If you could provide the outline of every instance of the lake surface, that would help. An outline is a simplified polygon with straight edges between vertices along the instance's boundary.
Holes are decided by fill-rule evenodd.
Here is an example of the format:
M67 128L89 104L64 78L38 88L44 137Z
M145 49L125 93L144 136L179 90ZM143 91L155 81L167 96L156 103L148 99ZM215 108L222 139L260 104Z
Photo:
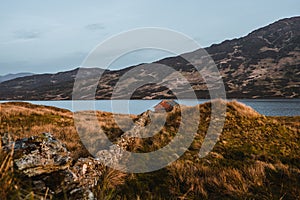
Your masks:
M126 113L139 114L149 109L154 109L152 108L162 100L129 100L131 101L123 100L98 100L96 101L77 101L74 103L71 101L23 101L28 102L35 104L42 105L53 106L66 109L73 111L90 110L98 110L117 113ZM243 103L253 108L260 113L264 115L271 116L300 116L300 99L241 99L236 101L238 101ZM203 103L209 101L205 99L197 100L182 100L178 102L185 105L192 106ZM0 101L0 102L8 102L6 101Z

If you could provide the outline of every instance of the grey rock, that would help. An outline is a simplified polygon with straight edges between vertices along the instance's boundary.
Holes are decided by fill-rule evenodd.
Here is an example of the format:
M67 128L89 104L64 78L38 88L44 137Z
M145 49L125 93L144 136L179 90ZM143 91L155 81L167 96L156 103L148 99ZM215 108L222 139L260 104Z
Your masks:
M70 157L70 153L63 143L54 138L50 133L44 133L38 136L34 136L27 138L20 139L12 143L6 142L7 146L3 146L3 150L10 150L14 147L14 165L18 172L28 177L28 178L32 183L32 190L40 194L46 192L53 197L67 194L68 198L75 199L93 199L94 195L91 191L92 188L98 184L98 180L102 173L105 167L100 160L91 157L85 158L79 158L76 162Z
M14 162L17 167L17 169L21 171L26 175L30 177L35 176L46 173L49 173L60 170L64 170L68 168L72 162L72 158L70 156L70 152L68 152L65 146L59 141L52 137L52 135L48 133L44 133L40 136L33 136L29 138L26 138L16 141L14 147L15 155Z

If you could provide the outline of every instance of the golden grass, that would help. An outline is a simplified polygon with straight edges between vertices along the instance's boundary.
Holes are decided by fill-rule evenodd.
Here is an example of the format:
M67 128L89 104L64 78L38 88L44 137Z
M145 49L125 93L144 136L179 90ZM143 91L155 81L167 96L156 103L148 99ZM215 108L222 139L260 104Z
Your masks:
M250 118L254 118L261 117L261 114L260 114L252 108L251 107L244 104L236 101L237 100L235 100L227 103L228 110L229 109L234 112L235 115Z
M110 199L114 198L125 199L216 199L224 198L247 199L295 199L300 196L300 167L299 163L300 150L299 117L270 117L262 116L251 108L234 101L227 103L226 119L222 133L212 152L206 157L201 160L198 156L210 119L210 103L203 104L198 107L200 111L200 125L194 141L187 152L178 160L162 170L146 174L125 174L108 168L99 181L99 185L94 191L100 199ZM55 137L64 142L74 158L83 157L89 154L81 144L79 135L74 126L73 113L66 110L20 103L1 104L0 134L9 133L16 139L40 134L42 132L51 132ZM167 120L164 127L156 132L153 137L144 139L136 138L129 150L139 152L149 152L160 148L169 143L175 135L181 122L181 112L178 107L171 112L167 114ZM137 115L118 115L121 119L118 125L114 119L113 113L96 112L98 124L103 130L96 130L93 121L85 120L81 126L85 132L90 133L89 137L94 139L100 131L104 132L113 143L127 130L131 128L128 124L129 120L137 120ZM95 113L86 111L82 116L89 118ZM182 110L187 111L194 108L185 106ZM153 117L158 120L163 116L158 114ZM1 163L6 163L6 157L2 157ZM189 128L189 124L185 124L185 128ZM220 101L220 105L225 102Z
M36 105L28 103L20 102L10 102L6 103L1 103L0 105L1 111L1 115L3 116L7 115L9 116L13 113L21 113L25 115L37 114L38 115L43 115L47 114L58 115L65 117L70 118L73 116L73 113L65 109L62 109L49 106Z
M0 104L1 108L0 113L0 136L8 132L14 140L34 135L38 135L44 132L48 132L52 133L54 137L64 142L67 147L71 152L73 158L85 157L89 154L83 145L74 124L73 113L67 110L46 106L39 106L28 103L13 102L15 103L6 103ZM97 124L104 129L109 138L113 140L123 132L121 131L117 135L114 130L119 130L120 126L124 130L129 129L126 127L128 119L132 121L136 116L132 115L115 115L121 118L119 125L115 121L112 113L98 111L96 115L98 119ZM88 133L93 132L94 126L93 122L85 121L83 125ZM82 116L88 116L95 115L94 112L82 112ZM96 130L94 132L96 133L100 130Z
M117 193L116 188L121 185L125 183L126 174L117 170L107 167L103 170L103 171L102 175L99 178L97 186L94 189L93 187L93 192L95 196L97 199L106 200L111 200L116 198Z
M242 199L247 198L253 198L257 196L256 192L261 192L259 198L264 199L276 198L270 188L270 184L274 184L268 180L270 173L275 174L281 171L281 176L286 176L285 179L295 180L293 176L300 177L299 169L288 169L287 166L281 163L273 164L257 161L250 165L245 165L241 168L223 167L217 167L213 165L209 165L202 163L194 163L181 161L179 160L168 167L169 177L169 189L172 194L180 199L193 199L195 196L200 199L210 199L213 195L207 191L212 191L216 194L213 194L214 198L218 197L234 198ZM278 191L280 197L284 196L286 187L285 187L280 191ZM299 191L294 191L294 196L299 196ZM275 184L279 184L285 185L284 181ZM294 185L295 189L300 186Z
M15 188L14 182L13 171L13 149L12 151L7 153L0 150L0 192L0 197L2 197L7 198L10 193L14 192Z

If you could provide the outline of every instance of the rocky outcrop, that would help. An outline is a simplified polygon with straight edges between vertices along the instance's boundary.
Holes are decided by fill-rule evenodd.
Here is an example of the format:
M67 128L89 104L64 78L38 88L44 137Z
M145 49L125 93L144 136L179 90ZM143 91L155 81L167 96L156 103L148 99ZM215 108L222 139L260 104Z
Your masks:
M35 176L46 173L50 173L55 171L64 170L70 167L72 160L69 153L64 145L60 142L53 138L51 134L47 133L42 134L44 135L38 136L34 136L18 140L14 144L14 149L15 155L14 162L18 170L22 171L25 174L30 177Z
M130 149L136 145L136 139L134 138L139 138L143 137L142 133L145 133L145 128L151 121L151 115L154 114L152 111L148 110L139 115L131 129L130 129L122 134L117 140L115 145L111 145L108 149L98 151L95 156L103 162L107 164L113 166L111 165L117 166L117 168L123 169L127 167L120 164L122 160L126 159L125 160L129 158L129 155L124 152L123 150L131 151L132 149Z
M65 145L56 139L49 133L43 133L42 135L25 138L9 143L9 141L6 137L2 139L3 149L10 150L13 148L14 152L14 158L13 160L16 171L30 180L34 191L41 193L48 191L50 195L57 196L67 193L67 196L73 199L81 199L83 195L92 197L91 189L97 185L99 177L100 177L105 167L99 160L91 157L85 158L80 158L75 162L70 156L70 152L66 149Z
M155 112L169 112L173 110L173 107L178 105L178 103L173 100L162 100L160 103L155 106L154 107Z

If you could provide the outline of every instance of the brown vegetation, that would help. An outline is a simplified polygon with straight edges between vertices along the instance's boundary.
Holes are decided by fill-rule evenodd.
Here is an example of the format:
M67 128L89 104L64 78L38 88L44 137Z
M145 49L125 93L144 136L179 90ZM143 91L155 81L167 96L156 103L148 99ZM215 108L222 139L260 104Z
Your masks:
M170 165L158 171L142 174L126 174L107 168L107 173L104 173L103 177L99 177L99 185L92 190L98 199L241 199L297 199L300 195L300 132L299 125L300 117L271 117L263 116L252 109L237 102L227 102L226 119L222 133L212 152L205 157L200 159L198 153L206 133L210 117L210 103L199 105L200 115L200 125L194 141L182 157ZM74 158L83 157L89 155L81 143L74 126L73 113L66 110L43 106L38 106L25 103L6 103L1 105L0 116L1 114L0 134L9 133L14 139L37 135L43 132L51 132L58 139L64 142ZM167 120L163 128L150 138L141 139L135 138L136 142L129 150L139 152L149 152L162 147L172 140L181 122L181 110L177 107L167 114ZM126 127L127 120L137 120L138 116L117 115L122 118L121 124L115 123L113 114L105 112L97 112L97 116L100 125L111 141L115 142L130 127ZM0 184L1 198L10 195L9 191L15 190L14 184L6 184L16 182L11 163L11 153L0 152ZM93 129L92 124L85 123L86 129ZM154 117L158 119L164 115L159 113ZM90 116L92 112L85 112L86 116ZM185 107L184 109L193 109L193 107Z

